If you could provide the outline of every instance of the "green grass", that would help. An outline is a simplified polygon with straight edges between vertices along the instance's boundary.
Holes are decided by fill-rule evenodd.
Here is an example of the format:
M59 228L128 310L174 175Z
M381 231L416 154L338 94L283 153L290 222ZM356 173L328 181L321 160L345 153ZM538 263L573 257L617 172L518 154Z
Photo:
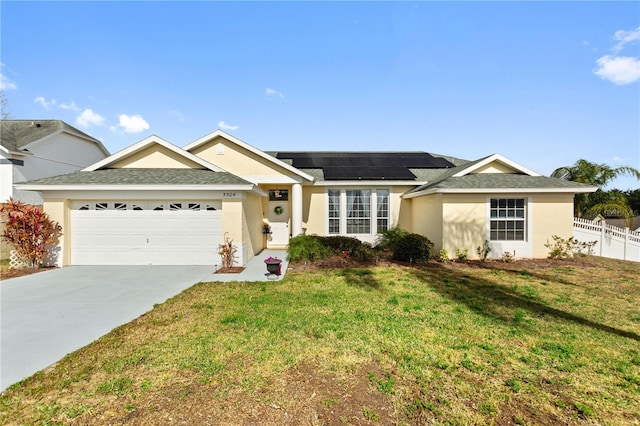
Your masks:
M283 281L265 283L201 283L173 298L137 320L119 328L90 345L64 358L60 363L11 388L0 397L0 423L43 424L101 421L115 423L134 413L140 421L154 423L168 400L176 413L203 410L222 416L226 413L264 409L263 424L279 424L274 406L307 423L309 406L319 414L357 404L355 417L339 417L349 422L384 422L389 411L398 424L448 423L455 424L509 423L526 424L578 424L585 421L615 425L640 421L640 264L592 259L590 265L556 262L553 267L495 263L464 265L430 265L420 268L386 267L289 273ZM327 388L361 379L363 391L375 396L380 404L347 399L354 396L322 393L321 384L329 377L334 378ZM294 384L285 385L291 377L319 386L302 406ZM300 366L308 366L302 378L292 375ZM381 405L386 400L394 410L382 410Z

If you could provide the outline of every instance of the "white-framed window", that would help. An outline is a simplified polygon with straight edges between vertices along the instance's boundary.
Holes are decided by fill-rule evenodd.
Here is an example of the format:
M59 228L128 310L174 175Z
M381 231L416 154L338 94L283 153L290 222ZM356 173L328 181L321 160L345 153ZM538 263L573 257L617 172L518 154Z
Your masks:
M389 229L389 190L385 189L376 189L377 207L377 233L384 231Z
M390 191L387 189L365 188L327 189L327 231L329 235L374 235L390 228Z
M334 189L328 189L328 234L340 234L341 229L340 226L340 190Z
M490 222L489 237L490 241L527 241L526 228L527 212L526 209L527 203L525 198L490 198Z
M371 190L365 189L356 189L354 190L346 190L346 234L371 234Z

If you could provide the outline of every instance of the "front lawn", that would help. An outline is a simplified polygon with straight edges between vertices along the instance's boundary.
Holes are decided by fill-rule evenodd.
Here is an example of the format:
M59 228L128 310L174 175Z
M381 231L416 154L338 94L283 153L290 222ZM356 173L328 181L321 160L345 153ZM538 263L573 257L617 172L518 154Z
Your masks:
M575 262L554 261L503 263L430 264L423 267L394 266L341 269L323 269L289 272L283 281L263 283L201 283L12 388L0 396L0 421L4 424L308 424L315 425L354 424L640 424L640 264L589 257Z

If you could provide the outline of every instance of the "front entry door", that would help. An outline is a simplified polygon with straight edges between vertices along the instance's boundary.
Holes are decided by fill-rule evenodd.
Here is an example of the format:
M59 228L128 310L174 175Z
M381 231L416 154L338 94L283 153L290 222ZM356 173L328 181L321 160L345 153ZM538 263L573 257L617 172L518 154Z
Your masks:
M278 247L285 246L289 243L290 230L289 226L290 216L287 190L270 190L269 212L268 217L271 228L271 233L268 240L267 247ZM275 191L275 195L271 193Z

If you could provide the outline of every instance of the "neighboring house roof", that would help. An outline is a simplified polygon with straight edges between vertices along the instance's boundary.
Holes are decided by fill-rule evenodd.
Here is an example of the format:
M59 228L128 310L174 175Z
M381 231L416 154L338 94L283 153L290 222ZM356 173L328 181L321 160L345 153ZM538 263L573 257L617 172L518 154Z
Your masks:
M604 219L607 224L615 226L622 228L628 227L628 223L626 219ZM630 230L635 231L640 230L640 216L635 216L631 225Z
M8 151L18 153L28 151L28 146L33 143L56 134L63 133L68 133L95 143L106 155L110 154L100 141L60 120L2 120L0 123L0 145Z
M274 157L287 163L298 169L305 170L312 170L314 175L319 177L321 172L323 180L331 181L340 180L417 180L418 178L412 170L431 169L445 169L455 167L453 163L441 157L437 157L425 152L380 152L318 151L304 152L294 151L269 153Z
M105 169L88 172L84 171L78 171L73 173L35 180L28 182L28 186L48 186L83 185L222 185L226 184L237 185L254 185L239 177L227 172L219 172L203 169L151 168L121 168L119 169Z

